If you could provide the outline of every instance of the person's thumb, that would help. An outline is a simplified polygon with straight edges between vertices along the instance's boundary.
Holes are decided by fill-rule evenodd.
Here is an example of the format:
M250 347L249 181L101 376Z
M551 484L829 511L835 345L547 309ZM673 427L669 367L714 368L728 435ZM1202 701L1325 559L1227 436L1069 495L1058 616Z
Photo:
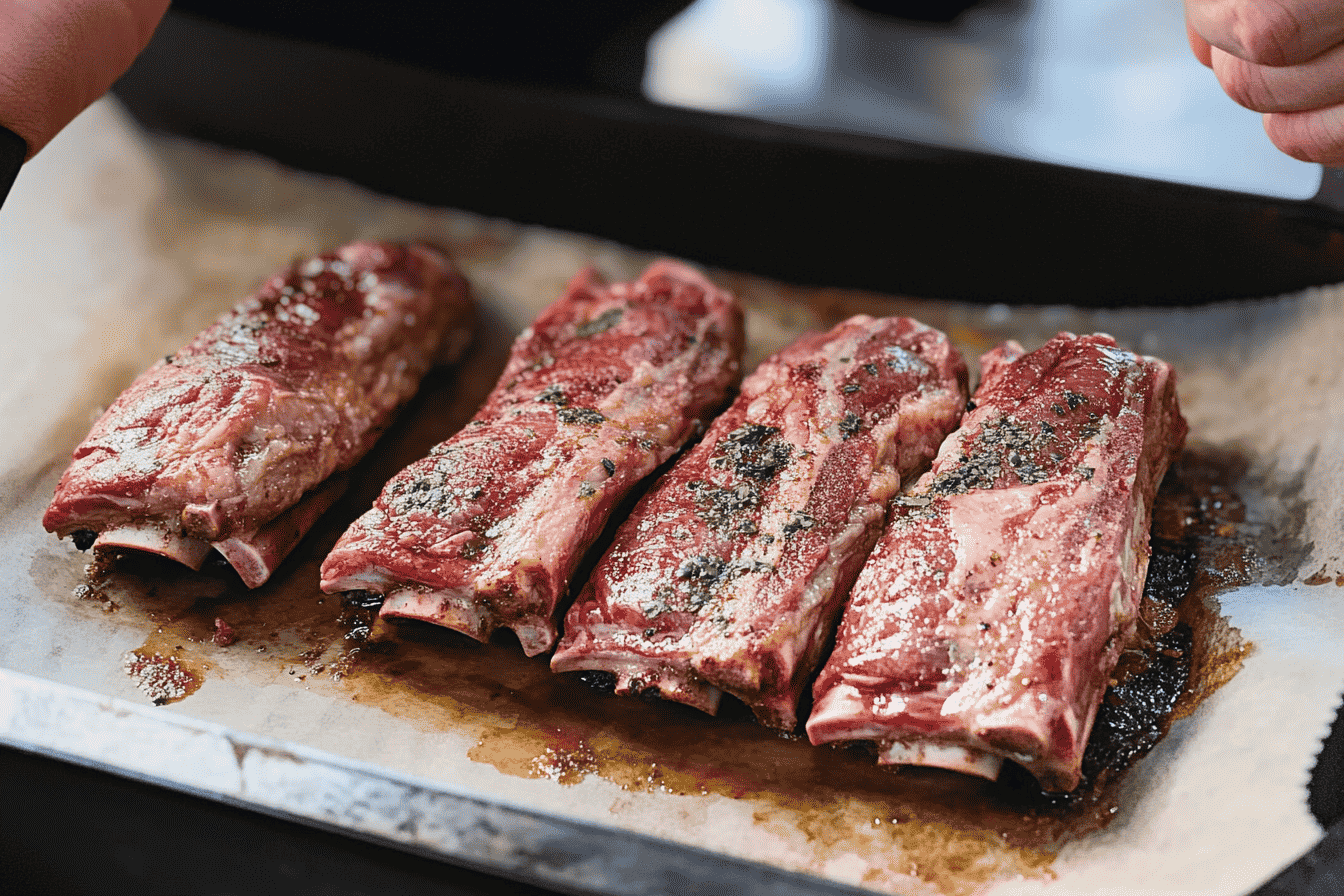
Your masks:
M29 158L40 150L72 119L107 90L144 48L169 4L169 0L8 0L0 3L0 124L21 137L27 144Z

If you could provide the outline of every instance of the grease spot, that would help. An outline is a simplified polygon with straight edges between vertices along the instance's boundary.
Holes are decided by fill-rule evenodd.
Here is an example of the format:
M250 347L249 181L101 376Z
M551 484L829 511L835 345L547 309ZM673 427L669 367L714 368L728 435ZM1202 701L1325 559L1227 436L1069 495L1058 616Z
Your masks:
M126 652L123 656L123 669L133 680L137 687L157 706L176 702L195 692L201 686L202 680L199 674L188 668L181 658L173 653L166 655L141 649Z

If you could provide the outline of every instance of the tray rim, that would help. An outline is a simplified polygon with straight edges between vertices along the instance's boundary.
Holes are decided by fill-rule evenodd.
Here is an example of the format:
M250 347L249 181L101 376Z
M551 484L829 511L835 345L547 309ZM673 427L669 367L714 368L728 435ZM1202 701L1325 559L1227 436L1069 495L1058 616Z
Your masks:
M612 827L571 819L295 743L239 731L222 724L132 702L0 667L0 745L348 836L531 884L587 896L665 894L669 881L696 886L696 892L768 896L838 896L871 892L831 881ZM146 734L154 736L155 756L141 749Z

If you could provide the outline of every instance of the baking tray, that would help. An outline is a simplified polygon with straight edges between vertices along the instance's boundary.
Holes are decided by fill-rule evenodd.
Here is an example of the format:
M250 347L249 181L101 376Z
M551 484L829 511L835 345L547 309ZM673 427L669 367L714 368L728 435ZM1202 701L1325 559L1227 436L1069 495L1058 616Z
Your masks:
M511 777L460 755L481 744L436 727L434 701L418 695L381 708L351 710L349 682L296 682L306 667L286 637L245 642L271 655L213 655L201 690L178 703L153 708L120 668L122 654L154 642L171 611L152 601L106 613L98 602L75 598L82 558L31 525L90 412L162 351L173 348L282 261L357 236L429 236L453 247L484 298L483 335L470 362L437 380L442 429L466 418L499 362L504 343L580 264L592 262L617 277L637 270L650 253L587 236L484 218L314 179L262 159L147 136L105 103L74 127L21 179L4 215L6 313L17 322L3 345L13 365L4 388L4 538L3 740L11 745L207 797L568 892L658 892L702 886L703 890L841 892L849 883L905 892L904 884L866 878L869 871L887 872L877 839L846 855L823 855L808 836L831 836L804 807L760 804L755 798L611 791L610 782ZM1063 879L1099 849L1117 857L1090 868L1113 879L1124 856L1151 855L1173 831L1157 823L1177 798L1206 812L1215 801L1228 868L1244 877L1213 880L1207 891L1244 893L1322 837L1306 809L1304 780L1341 688L1337 534L1321 522L1338 518L1338 447L1310 434L1341 431L1332 395L1341 298L1332 288L1242 304L1115 310L1088 306L1023 306L901 299L888 294L783 283L720 267L710 273L748 299L753 361L799 332L857 310L912 313L945 328L969 354L1008 334L1032 343L1063 327L1113 330L1126 344L1176 360L1196 435L1206 445L1232 447L1241 458L1247 530L1282 554L1249 585L1222 594L1225 610L1257 645L1247 668L1147 757L1131 779L1120 822L1074 849L1059 866ZM1198 862L1167 855L1170 887L1201 873L1208 859L1197 831L1185 843ZM1262 830L1246 845L1247 799ZM431 433L412 424L400 436L427 440ZM452 377L471 382L454 405ZM640 198L625 220L651 214ZM754 839L788 848L752 852ZM220 606L242 613L248 602L231 599ZM186 648L200 659L209 650L199 640ZM1262 725L1281 735L1266 745ZM1238 720L1247 704L1262 714Z

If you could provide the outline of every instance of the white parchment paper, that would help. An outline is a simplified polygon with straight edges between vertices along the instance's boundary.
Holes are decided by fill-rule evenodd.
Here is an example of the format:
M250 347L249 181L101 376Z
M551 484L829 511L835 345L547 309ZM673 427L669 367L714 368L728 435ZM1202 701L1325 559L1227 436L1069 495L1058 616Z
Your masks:
M377 196L344 183L298 174L257 158L146 136L106 99L87 112L24 169L0 216L0 421L0 668L143 704L117 658L145 640L145 629L71 600L83 563L70 547L41 531L39 516L67 457L98 410L155 358L174 350L267 275L295 257L360 237L431 238L449 245L474 286L488 325L482 338L503 345L587 263L616 278L636 274L650 257L594 238L523 227ZM1173 360L1180 374L1180 396L1195 441L1242 450L1265 482L1292 483L1306 511L1301 538L1311 549L1291 582L1238 588L1221 596L1223 612L1255 647L1240 674L1171 732L1128 778L1119 816L1106 830L1066 846L1049 876L992 882L994 893L1244 893L1308 849L1322 833L1306 809L1305 782L1344 685L1344 587L1344 488L1344 288L1329 287L1257 302L1173 310L1016 309L913 303L900 307L950 332L1014 336L1031 346L1062 328L1109 331L1128 346ZM821 850L803 830L763 818L749 799L632 792L595 777L564 788L554 780L511 777L467 758L471 740L339 698L331 687L298 687L278 669L268 681L251 672L213 677L194 696L162 710L318 750L504 802L661 837L884 892L939 892L936 885L905 876L885 837L840 856ZM801 291L724 271L709 272L747 300L751 365L815 322L796 300ZM890 313L892 299L872 298L874 311ZM864 297L845 294L843 304L862 307ZM989 346L962 343L969 357Z

